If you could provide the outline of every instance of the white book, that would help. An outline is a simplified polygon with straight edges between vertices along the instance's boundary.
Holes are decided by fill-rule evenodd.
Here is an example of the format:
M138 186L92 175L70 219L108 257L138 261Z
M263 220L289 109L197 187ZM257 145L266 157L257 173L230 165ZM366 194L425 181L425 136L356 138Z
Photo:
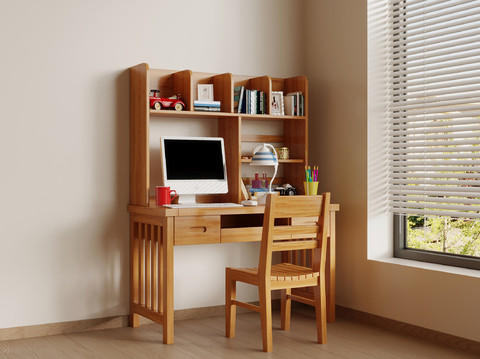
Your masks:
M295 103L294 105L295 97L295 95L288 95L284 97L284 101L285 115L289 116L293 116L294 114Z
M252 90L251 93L250 111L251 114L256 114L257 101L256 90Z

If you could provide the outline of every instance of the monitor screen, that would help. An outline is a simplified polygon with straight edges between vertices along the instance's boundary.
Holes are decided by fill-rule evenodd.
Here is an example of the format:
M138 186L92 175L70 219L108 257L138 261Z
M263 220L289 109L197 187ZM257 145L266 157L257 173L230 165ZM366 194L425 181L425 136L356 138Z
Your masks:
M169 137L161 137L162 167L163 185L168 186L172 189L176 190L179 195L211 194L224 193L228 193L228 188L223 138L211 137Z

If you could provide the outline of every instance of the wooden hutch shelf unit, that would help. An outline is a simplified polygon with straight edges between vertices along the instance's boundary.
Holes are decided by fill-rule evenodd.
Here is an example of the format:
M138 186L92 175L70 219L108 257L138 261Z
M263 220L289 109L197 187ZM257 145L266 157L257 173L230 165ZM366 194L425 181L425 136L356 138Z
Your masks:
M229 194L214 196L197 196L198 202L241 202L241 165L251 160L241 158L241 143L252 142L281 143L290 149L290 159L279 161L283 167L283 177L273 183L289 183L296 187L299 194L303 194L304 167L307 162L308 114L308 96L307 79L303 76L282 79L266 77L239 76L230 74L214 74L193 72L189 70L179 71L150 69L146 63L130 68L130 204L128 208L130 215L130 326L139 326L139 314L163 325L163 342L170 345L174 340L174 301L173 297L174 275L174 247L184 245L261 241L264 207L191 208L173 209L155 206L155 198L149 198L150 188L150 121L175 118L218 119L218 137L224 137L229 187ZM233 96L234 87L242 85L247 89L254 89L267 92L267 99L272 91L282 91L286 93L301 91L304 96L305 116L250 115L234 113ZM327 295L327 321L335 322L335 212L339 210L339 205L330 204L329 236L326 273ZM213 84L215 99L221 102L221 112L210 113L192 111L197 84ZM158 89L163 97L181 93L187 108L180 112L169 110L153 110L149 108L149 93L150 89ZM283 135L258 134L254 135L242 135L242 121L283 121ZM309 264L311 259L309 254L304 251L302 253L282 252L282 260L294 263ZM297 295L309 297L312 293L299 290ZM268 103L267 112L272 113ZM251 179L243 178L244 183ZM223 287L223 282L217 284Z
M193 72L189 70L180 71L151 69L145 63L130 68L130 205L149 206L153 202L149 200L150 186L150 162L149 133L150 121L157 120L161 121L162 117L177 118L218 119L218 136L224 138L227 167L227 175L229 179L229 194L214 196L197 196L197 202L229 202L240 203L242 199L241 182L241 165L250 161L242 158L241 151L242 143L252 142L263 143L281 143L283 147L289 147L290 159L278 161L283 167L283 177L276 178L273 184L289 183L295 187L298 194L303 194L304 167L307 162L308 136L308 84L305 75L288 78L271 78L267 76L256 77L240 75ZM253 89L266 92L268 99L272 91L283 91L284 94L301 91L305 98L304 102L305 116L285 116L271 115L270 101L267 101L267 115L234 113L234 86L245 86L245 89ZM214 100L221 102L221 112L206 112L192 111L198 84L214 84ZM150 89L158 89L163 97L181 94L187 109L179 112L172 110L154 110L149 108L149 93ZM266 134L242 135L242 121L283 121L283 135L275 136ZM243 178L244 184L249 184L252 178Z

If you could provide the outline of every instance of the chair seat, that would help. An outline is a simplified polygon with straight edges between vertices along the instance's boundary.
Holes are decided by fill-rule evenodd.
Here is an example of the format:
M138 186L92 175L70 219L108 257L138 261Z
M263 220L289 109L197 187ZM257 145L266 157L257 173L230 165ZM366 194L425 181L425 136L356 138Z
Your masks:
M271 274L270 281L299 281L311 278L319 277L319 273L307 268L288 263L281 263L271 266ZM228 268L231 270L238 272L244 273L246 275L242 278L254 277L258 277L258 268Z

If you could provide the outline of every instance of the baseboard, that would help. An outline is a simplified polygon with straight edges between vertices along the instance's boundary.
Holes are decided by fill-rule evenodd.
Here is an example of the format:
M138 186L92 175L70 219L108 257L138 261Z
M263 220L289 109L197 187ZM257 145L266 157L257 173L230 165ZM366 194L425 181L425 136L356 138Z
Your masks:
M45 324L28 326L0 329L0 341L29 338L33 337L57 335L63 334L115 328L128 326L129 318L128 314L114 317L91 319L66 322ZM225 315L225 305L214 306L179 310L175 310L174 315L174 320L177 321ZM140 316L140 325L151 324L155 322ZM272 301L272 309L280 309L280 300L276 299ZM237 312L238 314L246 312L249 310L238 307ZM251 302L251 304L258 304L258 302Z
M42 336L47 336L88 331L92 330L107 329L128 326L128 315L119 316L93 319L56 323L27 326L11 328L0 329L0 341L19 339Z
M436 331L406 323L363 312L340 306L336 306L336 311L337 317L351 318L358 321L378 326L391 331L431 342L466 352L470 354L480 355L480 342L475 341Z

